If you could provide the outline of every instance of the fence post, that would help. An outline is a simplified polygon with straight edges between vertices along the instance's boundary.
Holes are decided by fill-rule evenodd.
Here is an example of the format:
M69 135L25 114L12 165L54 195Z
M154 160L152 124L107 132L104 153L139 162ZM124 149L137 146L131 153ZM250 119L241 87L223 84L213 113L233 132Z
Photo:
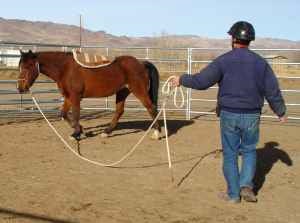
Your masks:
M149 48L147 46L146 51L146 58L148 61L149 57Z
M191 89L189 88L187 88L186 93L186 120L190 120L191 118ZM188 58L187 57L188 68L187 72L190 76L192 73L192 49L190 48L187 49L188 56L187 54Z
M105 109L108 110L109 105L108 98L107 96L105 99ZM109 49L110 48L106 47L106 55L108 59L109 57Z

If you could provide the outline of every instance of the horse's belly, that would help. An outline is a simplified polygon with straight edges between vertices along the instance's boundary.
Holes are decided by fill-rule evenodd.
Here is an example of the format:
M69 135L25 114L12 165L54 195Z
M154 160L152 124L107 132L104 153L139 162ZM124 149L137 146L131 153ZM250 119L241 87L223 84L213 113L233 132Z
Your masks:
M85 76L84 87L84 92L83 96L86 97L105 97L110 96L114 94L122 88L123 88L125 84L125 80L122 76L118 75L114 75L109 73L106 73L101 75L99 74L94 74Z
M106 90L108 91L101 91L93 90L89 90L85 92L83 96L84 98L95 97L107 97L112 95L116 93L115 92L110 90L111 91Z
M110 86L97 85L95 86L86 87L84 92L83 97L107 97L112 95L119 91L119 90L124 87L120 86L122 87L112 86L114 87Z

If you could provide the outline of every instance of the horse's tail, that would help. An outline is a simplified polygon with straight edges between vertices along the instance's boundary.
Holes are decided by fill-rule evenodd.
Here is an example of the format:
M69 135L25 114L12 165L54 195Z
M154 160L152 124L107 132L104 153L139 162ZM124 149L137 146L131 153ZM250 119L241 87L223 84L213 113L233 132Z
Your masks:
M148 71L149 78L150 82L150 87L148 92L150 97L153 104L154 105L157 107L158 99L159 80L159 73L157 69L154 64L148 61L143 61L143 62L145 66Z

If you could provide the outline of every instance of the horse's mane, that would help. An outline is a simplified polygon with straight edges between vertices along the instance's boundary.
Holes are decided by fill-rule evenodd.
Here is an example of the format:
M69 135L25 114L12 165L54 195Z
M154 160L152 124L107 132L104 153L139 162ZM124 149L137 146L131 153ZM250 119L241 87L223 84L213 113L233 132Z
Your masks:
M56 61L60 61L60 62L64 61L69 58L72 58L72 54L71 52L55 51L38 51L40 52L36 52L35 55L39 58L43 58L49 60L47 59L51 60L49 59Z
M52 55L63 56L67 55L65 56L72 56L72 52L55 51L41 51L34 53L37 55L43 55L41 54L48 55Z

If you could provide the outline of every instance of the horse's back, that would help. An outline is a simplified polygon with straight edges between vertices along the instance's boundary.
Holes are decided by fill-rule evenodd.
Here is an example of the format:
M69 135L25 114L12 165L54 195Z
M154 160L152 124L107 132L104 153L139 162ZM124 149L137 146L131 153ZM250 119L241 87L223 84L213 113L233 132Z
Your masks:
M142 64L136 57L128 55L121 55L123 56L119 56L115 58L116 61L121 64L127 66L134 66L132 65L138 66L142 66Z

